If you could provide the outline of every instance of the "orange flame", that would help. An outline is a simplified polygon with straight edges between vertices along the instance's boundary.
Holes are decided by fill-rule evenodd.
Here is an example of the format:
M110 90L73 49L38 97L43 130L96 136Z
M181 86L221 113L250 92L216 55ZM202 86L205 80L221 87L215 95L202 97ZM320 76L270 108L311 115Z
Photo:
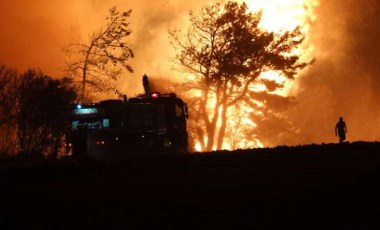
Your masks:
M312 59L312 54L314 50L314 46L309 41L307 36L310 30L311 25L317 18L314 10L319 4L319 0L252 0L246 1L242 0L239 2L246 2L250 10L254 12L262 11L262 18L259 27L270 32L281 33L294 30L295 28L300 27L303 34L307 35L303 46L292 51L292 53L299 54L301 61L308 61ZM292 82L287 81L284 77L279 74L274 72L264 73L261 77L272 80L276 79L276 81L281 82L286 81L283 91L278 91L277 93L284 96L288 94L288 92L292 87Z
M316 20L316 16L313 11L319 4L318 0L249 0L251 1L238 0L238 2L246 2L249 8L253 12L262 11L262 18L259 27L270 32L281 33L291 31L300 26L302 33L306 35L306 39L302 47L291 51L300 56L300 61L310 61L314 47L308 40L308 36L312 22ZM253 112L260 113L260 111L255 111L247 106L241 105L239 111L235 109L229 109L228 114L229 120L227 125L229 129L229 136L224 139L223 149L230 149L264 147L264 145L260 140L256 138L248 140L239 132L241 128L253 130L258 126L246 115ZM269 71L261 74L260 78L270 80L284 85L284 87L271 93L283 96L288 96L289 92L292 88L292 82L278 72L273 71ZM256 92L265 91L267 86L258 83L250 89ZM200 142L194 145L196 151L202 151ZM210 111L214 102L210 97L209 105Z

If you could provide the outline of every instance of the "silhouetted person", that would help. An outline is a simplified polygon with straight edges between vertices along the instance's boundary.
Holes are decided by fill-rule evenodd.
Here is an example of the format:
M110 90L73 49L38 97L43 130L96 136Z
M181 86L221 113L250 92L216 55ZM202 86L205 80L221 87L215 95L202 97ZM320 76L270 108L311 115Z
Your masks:
M342 117L340 117L338 122L337 123L335 127L335 135L339 137L339 143L343 143L346 138L347 129L346 126L345 122L344 122Z

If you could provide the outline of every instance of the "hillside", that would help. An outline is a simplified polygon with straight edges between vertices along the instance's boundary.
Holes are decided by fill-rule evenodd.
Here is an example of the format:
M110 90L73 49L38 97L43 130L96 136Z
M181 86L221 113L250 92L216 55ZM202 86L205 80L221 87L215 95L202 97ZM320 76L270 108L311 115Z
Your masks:
M0 195L0 229L67 229L72 227L86 229L94 227L108 229L151 229L155 228L170 229L264 229L289 227L303 229L365 229L379 227L380 190L378 185L380 176L380 143L357 142L349 144L332 144L245 150L191 154L176 156L165 155L135 158L120 162L109 163L95 162L86 162L81 164L65 160L53 162L44 161L34 164L2 167L0 171L1 190Z

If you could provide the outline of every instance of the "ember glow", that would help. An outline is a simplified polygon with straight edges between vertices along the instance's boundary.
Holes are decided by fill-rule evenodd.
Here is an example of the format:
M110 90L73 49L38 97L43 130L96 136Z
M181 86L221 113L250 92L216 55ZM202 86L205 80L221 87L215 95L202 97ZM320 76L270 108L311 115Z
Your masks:
M245 1L250 9L254 12L262 11L262 17L261 22L259 25L261 28L271 32L280 33L291 31L300 26L302 32L306 37L304 44L300 49L293 50L292 53L300 55L302 61L308 61L313 58L312 55L314 47L308 39L308 33L309 33L311 24L317 19L314 10L319 4L318 0L251 0L249 1ZM261 77L273 80L274 79L280 83L284 83L286 79L277 73L273 72L265 73ZM285 91L291 87L291 82L286 82ZM284 92L278 92L279 94L286 95Z
M274 32L295 30L294 29L299 26L302 26L302 30L305 32L309 31L310 27L310 22L316 20L316 16L314 13L314 8L319 5L318 0L255 0L245 1L250 9L255 12L262 10L263 12L263 16L260 25L263 28Z
M266 131L276 124L270 116L267 123L255 123L245 116L249 113L260 115L260 111L251 111L246 108L240 109L232 115L243 119L229 119L228 143L222 148L233 148L261 146L290 145L328 142L337 142L333 129L338 117L343 115L348 125L348 141L363 140L380 140L380 80L379 49L380 23L380 2L376 0L336 0L332 1L310 0L251 0L246 2L252 11L262 10L263 14L260 26L269 31L279 32L293 29L300 25L306 37L302 47L294 52L301 54L302 60L308 61L315 57L317 62L300 72L294 81L287 81L275 72L262 73L262 79L271 79L285 84L284 89L272 92L284 96L291 95L297 97L297 104L282 114L291 123L296 135L291 136L285 132L278 138L253 140L243 136L236 127L243 127L257 131ZM0 62L23 71L29 68L38 68L47 74L54 76L61 76L65 60L62 48L70 42L86 39L90 33L102 26L108 11L113 5L122 10L132 9L131 22L132 33L130 41L137 57L130 62L136 73L125 75L119 85L119 90L132 96L142 91L141 76L145 73L153 79L183 80L184 76L172 70L170 60L174 53L168 40L168 30L176 26L185 30L189 11L195 12L206 4L214 3L214 0L200 0L186 1L170 0L166 1L160 0L155 1L147 0L134 1L128 0L39 0L31 1L17 0L7 1L3 0L0 4L0 42ZM265 85L257 85L251 89L255 91L265 90ZM266 133L269 138L273 133Z
M302 47L301 47L290 52L300 56L301 61L307 62L311 60L311 54L314 48L307 39L310 28L312 22L316 20L316 16L313 9L318 5L318 0L252 0L250 1L244 1L252 12L262 12L262 18L259 26L261 29L280 34L288 31L292 31L298 27L300 27L303 34L305 35L306 39ZM255 138L255 135L247 137L241 132L248 129L254 130L257 129L257 125L253 120L249 118L249 114L254 113L261 113L243 104L228 110L227 134L224 139L223 148L228 150L242 148L248 148L263 147L271 144L262 142L259 137ZM288 96L288 92L292 87L292 81L281 75L281 73L273 71L263 72L259 79L262 80L270 80L284 86L271 93L283 96ZM249 89L254 92L262 92L267 90L267 85L258 82ZM211 97L208 104L210 117L212 114L212 109L216 99ZM196 143L194 148L198 151L203 151L200 143ZM261 101L256 101L258 108L264 106Z

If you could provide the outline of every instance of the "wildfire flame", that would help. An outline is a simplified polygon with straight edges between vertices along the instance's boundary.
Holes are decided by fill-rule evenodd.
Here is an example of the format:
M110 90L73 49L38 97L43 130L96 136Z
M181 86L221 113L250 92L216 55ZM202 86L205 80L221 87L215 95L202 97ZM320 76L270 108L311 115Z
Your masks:
M300 56L301 61L309 61L314 48L307 38L312 22L316 20L316 15L314 14L314 10L319 4L319 0L251 0L249 1L239 0L238 3L245 2L250 10L253 12L262 12L262 18L259 27L270 32L280 33L279 34L294 30L295 28L300 27L302 32L307 37L303 45L297 49L296 49L291 52ZM229 120L228 125L231 128L229 133L230 137L225 140L223 145L223 149L251 148L256 147L264 147L264 144L258 139L250 139L250 140L239 134L239 127L254 129L256 128L257 124L248 117L247 114L260 111L253 111L253 109L242 105L239 109L239 111L231 110L228 113ZM259 78L264 79L271 80L284 85L284 87L271 93L287 97L292 86L292 81L289 81L279 73L274 71L269 72L264 72ZM251 90L256 92L265 91L267 86L261 84L256 84ZM195 151L202 151L200 143L195 143ZM209 105L210 111L214 103L211 98Z
M262 18L259 27L270 32L281 33L294 30L295 28L300 27L303 34L307 35L303 46L292 51L292 53L298 54L303 62L310 60L314 49L313 45L308 40L308 36L312 22L316 20L316 16L314 10L319 4L319 0L254 0L246 1L242 0L239 2L246 2L250 10L254 12L262 11ZM284 91L278 91L277 93L286 97L288 91L291 87L291 82L287 82L285 78L276 72L267 72L262 74L262 77L270 80L274 80L280 83L285 83Z

